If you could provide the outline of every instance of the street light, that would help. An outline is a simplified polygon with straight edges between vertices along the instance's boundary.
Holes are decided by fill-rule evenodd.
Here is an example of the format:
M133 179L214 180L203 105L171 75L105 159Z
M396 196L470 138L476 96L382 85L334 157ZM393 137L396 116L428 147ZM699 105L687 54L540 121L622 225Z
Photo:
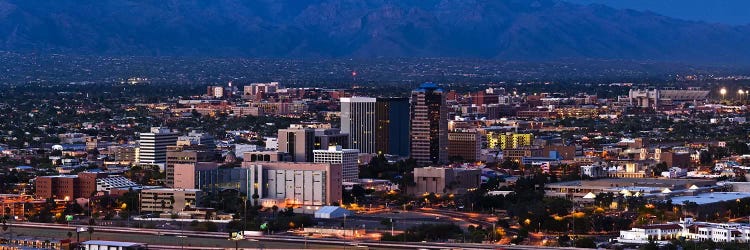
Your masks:
M727 95L727 89L724 87L723 86L720 90L720 93L722 97L722 102L725 98L726 93Z
M187 239L187 236L183 235L179 235L175 237L179 238L181 249L184 249L184 242L186 237Z
M249 242L255 242L257 246L258 249L262 249L262 247L260 245L260 241L256 239L248 239Z

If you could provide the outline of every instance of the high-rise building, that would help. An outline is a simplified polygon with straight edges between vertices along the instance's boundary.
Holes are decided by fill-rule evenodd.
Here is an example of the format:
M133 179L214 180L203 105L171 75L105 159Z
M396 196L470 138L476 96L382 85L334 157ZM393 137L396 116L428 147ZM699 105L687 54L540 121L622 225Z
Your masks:
M359 173L358 164L358 158L359 150L355 149L344 149L340 146L331 146L326 150L314 150L314 163L324 163L341 164L343 173L342 173L343 182L357 182Z
M341 127L342 133L349 134L349 148L358 149L363 153L377 153L407 156L409 152L408 144L409 140L409 122L408 118L409 106L407 98L381 98L359 97L352 97L350 98L341 98Z
M342 133L349 134L349 148L358 149L363 153L376 153L375 142L376 137L375 133L376 117L375 112L377 99L368 97L350 97L340 99L341 107L341 125Z
M376 105L376 125L375 134L376 136L375 143L376 153L404 156L409 156L409 102L408 98L377 98Z
M481 142L482 142L480 134L474 130L467 130L463 131L454 131L448 133L448 157L455 157L459 158L464 161L475 161L479 160L481 148Z
M411 94L410 106L411 130L410 134L411 140L411 158L415 159L419 164L435 164L442 163L447 161L447 146L448 118L445 91L432 83L426 83L421 85L418 89L413 90Z
M139 143L139 163L145 165L157 165L166 163L167 146L171 146L176 145L178 134L168 129L159 127L152 127L149 133L141 133Z
M294 162L313 162L313 154L315 138L315 130L311 128L307 128L303 126L293 125L286 129L280 129L278 132L278 151L290 154Z

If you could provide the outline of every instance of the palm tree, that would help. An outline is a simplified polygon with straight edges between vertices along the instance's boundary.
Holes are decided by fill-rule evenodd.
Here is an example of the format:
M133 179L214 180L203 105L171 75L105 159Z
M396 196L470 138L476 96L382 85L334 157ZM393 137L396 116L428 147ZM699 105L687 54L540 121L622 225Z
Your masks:
M10 216L6 214L3 218L0 219L2 224L2 228L1 228L4 234L7 230L8 232L9 227L7 223L9 222Z
M279 207L275 205L273 206L271 207L273 208L271 208L273 212L273 217L276 217L276 214L279 209Z
M257 193L254 193L252 196L253 202L253 206L258 206L258 202L259 196Z

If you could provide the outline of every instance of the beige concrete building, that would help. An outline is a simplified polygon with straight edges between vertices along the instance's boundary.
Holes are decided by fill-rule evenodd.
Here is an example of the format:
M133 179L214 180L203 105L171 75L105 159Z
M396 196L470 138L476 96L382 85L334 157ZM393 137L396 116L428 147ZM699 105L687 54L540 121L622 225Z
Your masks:
M248 152L243 152L243 160L251 162L278 162L291 161L291 156L286 153L275 151L252 151Z
M203 171L216 169L219 167L219 163L209 162L201 162L197 163L184 163L174 164L173 166L171 179L167 179L170 183L171 187L179 189L191 189L196 188L196 171Z
M216 152L211 150L181 150L178 146L173 150L166 151L166 165L165 169L166 179L166 186L178 188L174 183L176 178L175 176L176 172L185 173L195 169L194 165L184 170L178 169L178 166L181 167L192 165L201 162L211 162L215 160ZM180 187L183 188L195 188L191 186L192 187Z
M482 171L478 169L458 168L430 167L426 167L424 168L414 168L414 180L416 184L414 188L409 187L409 192L415 195L425 194L426 193L445 194L449 193L458 194L462 194L466 192L470 189L477 188L481 183L480 177Z
M202 192L198 189L181 189L160 188L156 189L146 189L141 191L140 201L141 205L141 212L177 213L184 210L188 207L193 208L197 207L197 203L200 199Z
M320 206L329 205L335 202L341 202L342 194L342 169L341 164L319 163L268 162L252 162L244 161L242 167L249 170L247 179L253 184L248 187L248 197L258 194L263 205L276 205L280 207L291 206Z
M295 162L313 162L313 155L315 136L315 130L310 128L298 127L293 126L287 129L280 129L278 132L278 151L281 152L290 154Z

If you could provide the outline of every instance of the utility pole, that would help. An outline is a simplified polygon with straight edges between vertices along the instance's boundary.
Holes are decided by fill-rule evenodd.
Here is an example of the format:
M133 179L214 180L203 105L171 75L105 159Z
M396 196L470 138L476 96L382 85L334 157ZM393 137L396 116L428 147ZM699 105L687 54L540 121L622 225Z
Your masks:
M390 218L391 224L391 236L394 236L394 222L393 218Z
M246 230L247 216L247 196L243 196L243 201L244 213L242 219L243 217L243 235Z
M184 235L180 235L176 237L179 238L180 244L181 249L184 249L184 239L188 237Z

